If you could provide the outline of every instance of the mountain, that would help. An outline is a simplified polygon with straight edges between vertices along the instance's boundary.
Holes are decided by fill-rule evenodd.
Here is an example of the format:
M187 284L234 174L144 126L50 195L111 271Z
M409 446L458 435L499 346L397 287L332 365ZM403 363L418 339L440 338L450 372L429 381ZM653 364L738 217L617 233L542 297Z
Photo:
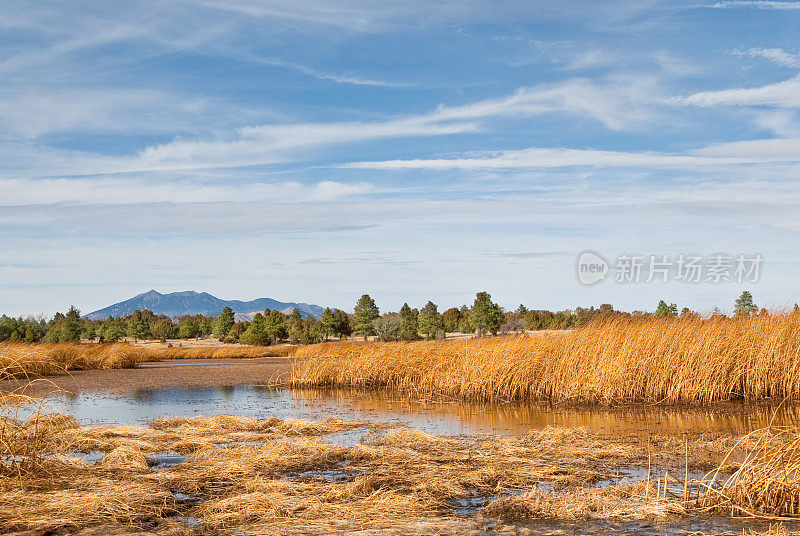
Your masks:
M288 314L295 308L299 309L302 318L312 317L318 320L324 310L321 306L312 304L288 302L282 302L269 298L261 298L250 301L230 300L223 300L204 292L187 291L162 294L153 289L132 298L93 312L85 316L92 320L104 320L111 316L117 317L130 314L137 310L149 309L156 314L172 317L176 316L200 314L208 316L218 316L226 305L234 311L237 320L250 320L256 312L262 312L266 309L275 310Z

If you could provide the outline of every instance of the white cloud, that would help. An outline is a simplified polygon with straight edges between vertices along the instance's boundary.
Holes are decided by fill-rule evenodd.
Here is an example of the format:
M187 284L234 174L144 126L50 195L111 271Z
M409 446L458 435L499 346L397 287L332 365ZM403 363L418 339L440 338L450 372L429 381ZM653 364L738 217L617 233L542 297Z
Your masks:
M800 138L800 118L795 110L775 110L773 111L761 111L756 113L754 121L759 128L766 129L774 133L776 137L783 138Z
M800 10L800 2L782 1L758 0L729 0L715 3L712 7L715 8L734 8L747 7L763 9L786 10Z
M789 80L754 88L735 88L717 91L708 91L698 92L686 97L666 99L671 103L693 105L706 107L711 106L736 105L747 106L771 106L789 108L800 107L800 75Z
M650 123L654 116L646 105L657 91L655 80L647 79L614 79L597 84L581 79L571 80L558 84L521 88L510 96L480 101L460 106L441 106L429 113L373 122L274 124L247 127L221 132L205 139L176 138L170 142L148 146L131 156L109 156L32 147L7 146L2 149L9 156L2 174L15 177L21 174L38 176L100 175L104 174L243 167L301 161L309 157L313 151L334 146L370 140L438 136L478 132L491 120L558 113L593 119L613 130L640 128ZM72 103L56 110L53 114L27 126L29 135L72 125L75 129L82 123L96 129L113 116L119 118L119 129L132 128L138 117L137 110L158 97L157 93L141 93L141 103L134 99L126 103L123 92L105 100L98 98L93 102ZM24 131L26 114L32 113L30 106L0 114L0 119ZM166 112L163 116L174 121L184 111L191 118L191 106L206 106L200 101L177 104L170 117ZM154 124L158 124L160 107L151 113ZM21 157L24 152L37 157Z
M733 51L736 56L761 57L779 65L792 68L800 68L800 55L789 53L779 48L752 48L746 51L740 50Z
M686 154L674 154L650 152L629 152L556 148L533 148L498 152L464 158L401 160L348 163L341 167L364 169L468 169L477 170L494 169L545 169L567 167L589 167L593 168L624 167L667 169L698 169L717 166L737 166L753 164L774 163L792 164L800 161L800 140L784 140L768 139L717 145L699 149Z
M223 110L232 114L243 111L204 98L181 95L165 91L145 89L88 88L80 89L11 89L7 87L0 91L0 130L5 138L31 138L54 133L92 132L134 134L173 134L192 130L200 125L207 127L211 116L220 117Z
M4 207L71 203L85 205L95 204L130 205L149 203L181 203L262 202L266 201L289 203L334 201L345 197L350 198L377 192L375 186L366 182L346 183L334 181L323 181L307 184L292 181L271 183L263 182L212 182L193 179L174 179L170 181L146 180L134 177L127 178L13 179L0 179L0 191L4 192L0 205Z
M600 83L584 79L574 79L563 82L519 89L513 95L497 99L490 99L467 105L452 107L440 107L431 117L436 120L473 119L493 117L526 116L557 112L594 119L613 131L639 127L648 124L654 117L653 112L645 105L654 103L659 92L656 80L646 77L611 77Z
M721 159L741 159L756 162L800 162L800 139L760 139L716 144L693 151L693 154Z

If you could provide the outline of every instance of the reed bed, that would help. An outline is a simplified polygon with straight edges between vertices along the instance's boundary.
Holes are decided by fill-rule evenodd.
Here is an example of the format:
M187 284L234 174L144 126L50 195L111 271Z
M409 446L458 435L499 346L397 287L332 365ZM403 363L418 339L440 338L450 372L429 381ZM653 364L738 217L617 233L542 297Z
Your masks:
M61 343L56 344L0 343L0 379L24 377L39 377L65 371L132 368L141 362L184 359L218 359L284 357L290 356L295 347L288 345L280 345L264 347L249 346L195 347L149 348L141 347L125 343L107 344L83 343L85 344Z
M596 322L570 332L546 333L536 337L499 337L451 341L400 343L326 343L299 348L290 383L297 387L334 387L389 390L424 396L437 396L488 401L529 400L593 403L657 402L703 404L728 400L800 399L800 314L735 318L616 319Z
M242 345L236 346L184 347L146 348L148 358L154 361L176 359L226 359L249 358L280 357L292 356L297 346L286 344L267 346L246 346Z

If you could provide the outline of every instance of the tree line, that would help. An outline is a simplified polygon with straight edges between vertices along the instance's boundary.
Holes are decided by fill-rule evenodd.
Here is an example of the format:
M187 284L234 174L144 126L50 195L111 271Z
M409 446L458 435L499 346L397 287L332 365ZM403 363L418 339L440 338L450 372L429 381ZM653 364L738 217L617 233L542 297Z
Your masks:
M446 333L503 334L521 333L527 330L558 330L575 328L601 317L673 317L699 314L684 307L679 314L677 305L661 300L653 313L641 311L626 312L615 310L611 304L559 311L529 309L522 304L515 311L506 311L491 299L486 291L477 293L471 306L452 307L440 313L436 304L429 300L421 309L412 308L406 303L396 312L382 313L373 298L366 294L360 296L351 314L338 309L327 308L318 319L302 317L297 308L288 314L270 309L254 314L251 320L236 320L234 312L226 306L219 316L187 315L173 318L146 310L136 310L132 314L95 321L82 317L74 305L65 313L57 313L50 321L40 317L17 318L0 315L0 341L23 342L71 342L83 339L105 343L117 342L126 336L135 340L199 339L213 337L223 342L256 345L270 345L279 343L310 344L335 339L345 339L354 335L365 340L371 337L384 341L429 339L444 338ZM752 295L747 290L735 301L734 316L746 316L769 313L754 304ZM794 312L800 312L796 304Z

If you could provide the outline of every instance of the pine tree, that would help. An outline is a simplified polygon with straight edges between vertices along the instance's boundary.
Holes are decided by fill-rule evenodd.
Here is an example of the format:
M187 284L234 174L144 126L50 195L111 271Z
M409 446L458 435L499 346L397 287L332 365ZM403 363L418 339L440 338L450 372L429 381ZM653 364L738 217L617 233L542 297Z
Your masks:
M354 330L357 335L363 336L366 341L367 337L375 333L373 325L373 321L379 317L379 310L374 301L368 294L364 294L358 301L354 309L354 321L355 323Z
M752 294L748 291L743 291L739 298L735 302L735 306L734 311L736 316L745 317L753 315L758 311L758 307L754 303Z
M420 333L426 336L429 340L435 337L438 332L444 329L444 324L438 312L437 305L430 301L428 301L426 305L420 310L418 321L418 328Z
M673 303L668 305L664 300L660 300L655 311L654 316L656 318L660 318L673 316L677 316L677 305Z
M66 342L79 341L81 332L80 323L80 311L73 306L71 306L60 326L58 338L60 342Z
M484 291L477 293L470 315L471 323L476 330L487 331L496 334L504 321L504 315L501 307L497 304L491 301L491 295Z
M235 322L233 310L230 307L226 306L214 322L213 334L221 341L228 335Z
M415 340L419 338L418 320L419 312L417 309L411 309L407 303L404 303L400 311L400 320L399 335L400 339L408 341Z

